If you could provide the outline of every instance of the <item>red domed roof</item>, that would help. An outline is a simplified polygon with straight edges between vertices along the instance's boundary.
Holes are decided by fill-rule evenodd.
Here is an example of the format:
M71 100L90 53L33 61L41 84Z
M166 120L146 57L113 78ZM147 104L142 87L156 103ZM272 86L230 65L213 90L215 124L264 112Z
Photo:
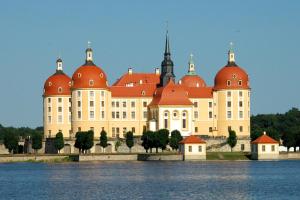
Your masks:
M148 105L193 105L193 103L189 100L187 91L184 90L183 86L175 84L173 81L174 80L170 80L166 86L158 88L155 92L154 95L152 102Z
M87 62L86 64L78 68L74 73L72 77L73 84L72 87L73 89L84 88L107 88L108 84L107 83L107 79L106 75L103 70L95 65L91 62Z
M206 87L206 83L205 82L200 76L196 75L185 75L185 76L181 78L179 83L184 86L189 87Z
M238 66L234 63L230 64L230 63L224 67L219 71L215 77L215 83L214 88L215 90L228 89L249 89L250 87L249 83L249 79L248 75L245 70Z
M56 73L51 76L45 81L44 88L44 96L59 95L71 95L70 86L71 88L71 78L69 77L61 71L57 71Z

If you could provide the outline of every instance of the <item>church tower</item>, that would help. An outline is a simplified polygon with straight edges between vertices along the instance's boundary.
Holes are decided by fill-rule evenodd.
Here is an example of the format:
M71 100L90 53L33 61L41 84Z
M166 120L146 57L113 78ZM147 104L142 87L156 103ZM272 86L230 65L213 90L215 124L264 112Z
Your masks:
M174 65L172 59L171 61L171 57L169 41L168 31L167 30L166 37L165 48L164 59L161 64L161 69L160 82L159 86L165 86L170 80L174 80L172 81L175 82L175 76L173 71L173 67Z

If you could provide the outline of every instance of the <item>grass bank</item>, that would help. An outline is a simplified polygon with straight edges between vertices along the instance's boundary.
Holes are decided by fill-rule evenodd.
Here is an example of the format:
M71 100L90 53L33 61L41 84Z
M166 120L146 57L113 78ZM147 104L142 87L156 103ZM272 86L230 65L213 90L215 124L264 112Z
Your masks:
M207 160L250 160L250 153L240 152L207 152Z

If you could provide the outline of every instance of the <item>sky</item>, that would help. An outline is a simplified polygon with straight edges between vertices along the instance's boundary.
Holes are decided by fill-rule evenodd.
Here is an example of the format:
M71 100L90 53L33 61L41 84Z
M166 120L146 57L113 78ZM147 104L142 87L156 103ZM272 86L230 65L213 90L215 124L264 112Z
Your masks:
M43 86L46 79L55 72L57 56L61 56L64 62L64 71L70 76L80 66L84 63L87 44L90 40L94 55L94 62L106 72L110 85L132 66L134 72L154 72L154 67L159 67L163 57L164 46L167 23L170 37L170 44L175 73L177 81L187 72L189 55L193 53L197 72L209 85L213 86L215 74L227 63L227 52L229 48L229 43L233 41L237 64L246 70L249 75L252 92L251 109L252 114L281 113L288 111L291 107L300 107L299 75L300 71L300 1L292 0L287 1L265 0L240 1L236 0L219 1L213 0L206 1L192 0L179 1L171 0L154 0L150 1L128 0L90 1L53 0L43 1L35 0L17 1L0 1L0 124L7 126L26 126L33 127L42 126L43 120L42 100Z

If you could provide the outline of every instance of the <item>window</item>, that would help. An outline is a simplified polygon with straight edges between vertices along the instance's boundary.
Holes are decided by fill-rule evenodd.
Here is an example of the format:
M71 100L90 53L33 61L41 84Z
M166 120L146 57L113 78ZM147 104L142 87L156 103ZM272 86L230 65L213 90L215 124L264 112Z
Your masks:
M115 119L115 112L112 112L112 118Z
M231 111L227 111L227 118L230 119L231 119L232 115Z
M101 101L101 107L104 107L105 105L104 101Z
M58 102L61 103L62 102L62 98L58 98Z
M90 101L90 107L94 107L94 101Z
M70 97L69 99L69 103L73 102L72 101Z
M164 119L164 128L167 129L168 127L168 119Z
M184 112L182 114L182 128L185 129L187 128L187 121L186 116L187 118L187 114L188 113Z
M188 146L189 152L192 152L192 146Z
M213 117L212 111L210 111L209 114L209 118L212 119Z
M239 101L239 107L243 107L243 101Z
M119 119L120 117L119 112L116 112L116 118Z
M89 93L90 97L94 97L94 91L90 91Z
M209 108L212 108L212 102L209 102Z
M103 73L100 73L99 77L100 75L100 78L103 78Z
M62 107L60 105L58 108L58 112L62 112Z
M123 112L123 119L126 119L127 115L126 117L126 112Z
M131 103L131 107L134 108L135 106L135 102L133 100Z
M202 152L202 146L200 144L198 147L198 152Z
M126 101L123 102L123 107L126 108Z
M131 118L134 119L135 119L135 112L133 112L135 111L131 112Z
M51 107L48 107L48 112L51 112Z
M147 102L144 101L143 103L143 107L147 107Z
M104 111L101 111L101 118L104 119L105 117L105 115Z
M118 109L119 105L119 102L116 102L116 106Z
M81 127L78 127L78 132L81 132Z
M227 103L227 107L230 108L231 108L231 101L228 101Z
M243 144L241 144L241 151L244 151L245 149L245 145Z
M48 116L48 123L51 123L51 116Z
M112 127L112 137L115 137L116 136L116 132L115 127Z
M231 81L229 80L227 80L227 86L231 86Z
M271 151L274 152L275 150L275 145L272 145L271 147Z
M90 130L93 131L94 131L94 127L90 127Z
M198 102L194 102L194 107L198 108L196 107L198 107Z
M50 85L48 86L52 86L52 82L47 83Z
M77 115L78 114L77 116L80 120L81 116L81 111L78 111Z
M77 106L80 107L81 107L81 101L77 101Z
M243 126L240 126L239 129L240 132L243 132Z
M125 134L127 132L127 128L125 127L123 127L123 133Z
M48 98L48 103L51 103L51 98Z
M239 118L243 118L243 111L239 111Z
M265 145L262 145L262 152L265 152Z
M62 93L62 88L60 86L58 89L58 93Z
M198 111L194 111L194 118L197 119L198 117Z
M143 118L145 118L146 120L147 116L147 111L144 111L143 114Z
M242 86L242 80L239 80L238 83L239 86Z
M81 91L77 91L77 97L81 97Z
M239 96L242 97L243 96L243 92L241 91L239 91Z
M77 74L78 78L81 78L81 73L79 73Z
M105 95L104 91L101 91L101 97L104 97L104 93Z
M94 111L90 111L90 118L93 119L94 119Z
M227 97L231 97L231 91L228 91L227 93Z
M198 127L195 127L195 133L198 133Z
M112 101L112 107L115 107L115 103L116 102Z
M132 133L135 133L135 127L132 127Z
M94 85L94 81L93 80L89 80L89 86L93 86Z
M62 123L62 115L58 115L58 122L61 123Z
M213 128L211 127L209 127L209 132L212 132L213 130Z

